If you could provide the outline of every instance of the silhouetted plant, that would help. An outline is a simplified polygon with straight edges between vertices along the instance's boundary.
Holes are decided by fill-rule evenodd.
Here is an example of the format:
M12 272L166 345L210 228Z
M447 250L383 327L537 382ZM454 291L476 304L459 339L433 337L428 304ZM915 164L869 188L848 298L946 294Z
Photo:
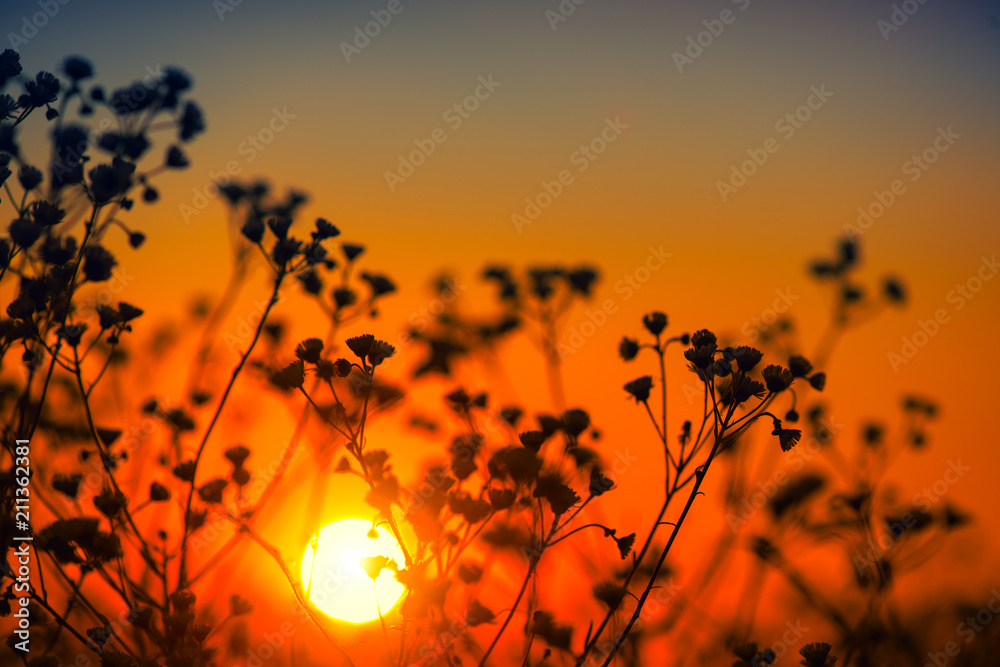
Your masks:
M190 318L200 328L180 400L162 396L155 382L129 410L108 409L109 381L137 357L132 328L147 329L143 308L121 301L87 306L80 289L111 280L119 263L108 235L123 233L129 252L142 249L147 234L125 219L161 199L156 186L190 164L183 147L207 127L185 72L170 67L158 78L111 91L90 83L94 67L78 56L63 61L63 80L48 72L23 77L18 53L0 53L0 183L14 216L0 245L0 278L13 293L0 322L0 357L8 374L0 385L5 450L16 463L15 438L32 439L36 511L48 521L33 533L42 585L29 594L45 649L27 665L55 665L80 644L107 665L209 665L228 660L218 639L227 623L228 650L244 653L249 640L239 619L265 607L236 592L215 605L204 582L247 541L277 565L297 603L346 665L356 661L317 612L282 550L262 536L258 518L276 497L297 452L308 447L311 480L322 487L341 474L362 480L373 536L387 529L399 543L403 562L377 555L358 562L373 582L386 569L406 588L397 612L378 614L391 664L488 664L520 640L520 664L645 664L645 641L667 636L675 653L754 666L775 664L776 651L753 644L765 578L777 573L803 604L827 621L830 643L810 642L797 649L805 666L886 664L892 654L919 659L920 630L901 626L889 600L899 575L920 565L970 517L952 504L897 503L884 477L897 455L926 447L939 408L929 398L906 396L899 430L877 421L860 424L857 457L844 452L845 435L817 395L827 387L826 362L842 332L907 297L901 281L886 277L877 297L861 287L859 244L842 240L833 259L814 260L811 274L833 288L832 321L812 355L795 348L785 319L754 348L706 329L674 334L667 313L650 311L616 347L621 363L642 365L616 395L630 404L663 459L663 487L642 492L644 531L628 533L602 516L603 497L620 489L601 430L585 407L575 407L562 382L560 336L571 310L592 296L600 274L590 265L485 268L496 302L485 316L447 303L429 323L408 333L426 353L401 387L389 378L397 345L347 328L374 316L398 287L388 275L364 267L368 251L325 218L302 224L306 195L294 190L277 197L266 182L231 183L219 188L230 231L231 276L220 297L196 302ZM272 476L263 480L252 473L253 444L228 437L224 418L238 382L262 390L298 417ZM488 384L457 374L456 359L498 356L506 339L523 334L539 347L552 407L506 404ZM674 547L711 470L722 483L721 505L729 528L687 577L692 583L661 618L645 623L650 594L681 569ZM442 422L413 415L409 423L435 440L439 454L418 473L399 469L395 451L372 437L372 421L407 400L406 389L433 374L450 384L441 401ZM705 647L691 645L677 635L698 600L735 583L714 574L742 555L750 558L750 573L729 617L702 631ZM220 333L256 265L268 269L268 296L250 335L234 342ZM584 631L574 626L587 615L547 587L547 575L575 553L587 562L581 585L598 611ZM293 343L276 307L291 289L307 297L326 329ZM799 554L815 545L840 556L854 570L853 590L846 593L801 567ZM684 363L702 401L680 419L669 412L667 368ZM18 130L29 118L48 124L51 157L47 165L27 164ZM839 480L810 468L789 476L769 455L801 452L804 445L837 468ZM787 476L752 513L740 503L762 472ZM4 549L13 549L14 473L1 478ZM171 332L153 332L147 360L156 361L170 344ZM14 569L7 567L0 614L12 613ZM489 592L511 574L516 591L509 598ZM154 425L136 436L123 412ZM221 545L204 536L209 523L224 526ZM576 546L587 534L604 548L593 553ZM153 151L159 131L173 132L173 141ZM91 120L104 116L114 128L97 133ZM12 82L24 88L16 98L3 92ZM111 610L128 610L116 625Z

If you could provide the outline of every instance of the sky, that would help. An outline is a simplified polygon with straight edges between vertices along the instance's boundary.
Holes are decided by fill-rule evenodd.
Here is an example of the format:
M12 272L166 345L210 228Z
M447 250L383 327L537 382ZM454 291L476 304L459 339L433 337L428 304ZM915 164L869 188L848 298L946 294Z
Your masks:
M119 86L177 64L192 75L209 131L185 148L192 165L158 178L161 201L130 214L149 239L140 253L119 245L125 279L119 297L144 306L155 323L180 318L195 294L220 295L230 270L225 214L212 181L265 178L281 191L292 188L310 193L305 219L323 216L368 248L366 259L402 287L363 328L391 340L434 299L430 281L445 271L464 286L456 305L470 314L486 308L476 275L487 263L595 263L603 275L595 298L571 313L563 337L575 351L563 365L570 405L589 405L608 442L656 457L650 433L619 387L641 373L615 358L620 336L639 334L641 315L655 308L669 313L673 333L707 327L745 342L779 302L796 321L803 350L811 350L823 331L831 301L805 272L809 260L832 253L836 239L851 232L863 245L863 276L873 288L886 273L901 277L910 295L905 308L888 310L844 337L828 366L828 398L849 431L869 417L894 421L904 392L932 397L942 407L927 449L904 456L892 470L902 498L939 479L957 459L970 468L946 497L975 514L983 530L948 547L966 566L943 583L975 597L986 591L992 563L971 556L1000 525L986 510L1000 460L991 424L1000 364L993 352L1000 302L998 205L1000 5L996 0L799 2L754 0L662 3L622 0L473 2L418 0L327 2L240 0L9 2L0 8L3 43L19 50L25 70L56 69L66 54L91 58L100 81ZM490 383L498 399L549 408L542 367L529 345L513 342L504 352L518 370L510 384ZM430 461L436 447L388 420L372 433L400 443L401 460ZM683 400L690 378L678 353L670 366L671 431L698 408ZM302 338L325 330L320 315L295 296L286 305ZM225 330L234 331L268 289L263 274L252 280ZM570 337L609 298L616 311L577 347ZM614 498L607 512L625 521L644 510L642 492ZM636 290L615 289L653 256L666 258ZM658 468L643 462L630 474L637 488L659 488ZM259 444L274 450L292 418L278 416ZM416 347L403 347L392 374L401 377L420 360ZM454 385L430 382L417 395L431 402ZM461 368L471 383L492 382L475 368ZM184 386L179 375L166 392Z

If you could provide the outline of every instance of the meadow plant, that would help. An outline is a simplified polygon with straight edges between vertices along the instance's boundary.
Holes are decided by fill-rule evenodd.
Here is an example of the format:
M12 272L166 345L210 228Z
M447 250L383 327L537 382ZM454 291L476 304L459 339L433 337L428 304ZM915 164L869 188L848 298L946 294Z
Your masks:
M231 276L219 299L198 304L183 397L153 395L115 411L112 379L162 352L130 342L146 321L142 307L123 301L86 306L86 289L113 280L120 259L108 248L119 234L131 253L143 246L142 207L155 204L172 171L188 167L184 147L207 128L185 72L171 66L157 78L111 90L90 83L94 69L83 57L66 58L59 74L24 75L17 52L0 53L0 182L13 218L0 242L0 287L6 299L0 330L4 462L0 532L5 550L2 616L16 620L25 607L35 627L28 653L16 627L7 644L28 665L86 664L183 666L261 662L244 622L274 604L210 585L211 576L244 549L257 549L283 578L299 612L335 650L288 657L323 664L459 665L648 664L647 643L666 638L670 662L766 666L795 651L805 666L889 664L890 655L920 656L920 631L900 624L891 595L896 577L926 560L946 534L968 523L970 517L934 493L902 505L884 490L886 470L903 450L926 448L937 406L923 397L905 398L899 439L892 443L884 423L862 424L857 457L844 455L846 435L819 397L828 383L824 367L842 333L906 298L901 281L888 277L875 297L859 286L857 242L840 241L835 258L814 261L811 273L834 291L831 322L811 356L796 348L791 321L782 320L755 347L724 339L723 328L675 332L664 312L649 312L617 348L620 363L644 366L619 394L636 408L635 448L649 441L662 459L662 487L642 491L644 531L627 533L601 510L606 495L620 493L616 451L585 407L570 407L558 346L569 312L592 296L601 276L594 265L489 266L480 277L494 289L493 313L470 315L452 302L406 336L426 354L405 378L387 373L398 346L357 328L398 290L390 276L363 267L367 247L340 240L341 230L325 218L301 221L306 195L294 190L279 198L264 181L221 186L230 231ZM293 462L305 448L316 483L329 486L343 474L361 479L374 533L386 530L398 541L404 562L376 556L358 562L373 581L387 569L406 588L398 608L378 613L385 646L358 654L313 604L291 555L271 542L257 521L266 506L280 502ZM295 424L268 479L254 479L252 445L230 439L228 419L238 384L265 390L295 413ZM456 370L458 359L485 359L502 366L505 340L524 335L535 343L553 407L506 404ZM422 471L400 469L393 449L372 437L371 423L408 401L407 389L433 377L449 382L437 419L411 418L409 425L437 443L442 454ZM766 575L779 574L804 608L825 619L828 636L774 648L751 641L767 629L755 622ZM720 537L700 565L677 562L675 547L705 489L722 490ZM745 555L751 573L726 618L721 615L696 645L689 632L710 600L734 581L720 574ZM851 595L804 573L796 555L812 548L840 553L854 575ZM291 291L308 297L324 330L293 343L276 313ZM254 324L237 336L222 331L256 266L269 276ZM692 413L675 419L667 393L669 368L684 364L701 400ZM595 607L579 607L546 582L575 559ZM15 521L21 464L20 441L31 442L31 530ZM28 120L45 123L51 156L47 164L30 164L19 133ZM28 533L37 556L28 587L18 585L18 536ZM838 485L809 464L814 456L838 468ZM678 595L671 578L687 567ZM267 660L286 661L272 643ZM225 539L205 537L218 524Z

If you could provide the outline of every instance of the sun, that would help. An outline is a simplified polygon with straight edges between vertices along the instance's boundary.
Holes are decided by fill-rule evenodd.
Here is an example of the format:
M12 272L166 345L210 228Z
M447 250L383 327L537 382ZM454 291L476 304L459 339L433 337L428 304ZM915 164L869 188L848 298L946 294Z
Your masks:
M373 582L361 565L361 558L384 555L401 566L404 562L403 555L394 537L385 529L374 529L378 534L378 538L369 537L369 532L373 530L371 521L360 519L343 519L331 523L320 530L318 537L307 546L302 563L303 586L311 602L319 609L333 618L353 623L362 623L378 619L380 610L383 615L395 605L404 591L404 586L394 579L392 570L383 569Z

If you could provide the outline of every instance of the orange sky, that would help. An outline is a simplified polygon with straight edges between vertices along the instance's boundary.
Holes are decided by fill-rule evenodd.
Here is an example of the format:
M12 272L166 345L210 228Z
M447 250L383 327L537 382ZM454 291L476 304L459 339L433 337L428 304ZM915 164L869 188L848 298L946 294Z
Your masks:
M368 6L320 7L309 2L282 10L247 2L220 21L205 2L139 10L108 2L108 20L73 29L86 11L73 3L21 51L26 69L53 68L65 52L88 54L108 84L141 77L148 67L176 63L193 74L210 130L187 150L193 166L158 178L161 201L132 211L126 220L149 236L140 252L112 239L125 280L114 296L147 309L136 336L144 340L159 322L181 318L194 293L220 294L230 267L223 208L216 198L199 195L224 170L310 193L302 224L322 215L341 227L345 239L368 245L365 266L387 272L402 288L382 305L379 319L350 328L392 340L433 300L429 282L444 270L468 287L455 302L464 313L482 312L488 297L476 275L486 263L593 262L603 274L592 303L574 310L567 325L577 328L608 298L617 308L564 366L568 403L589 408L610 452L628 447L641 458L602 507L610 523L642 533L652 517L646 490L661 488L661 468L652 431L621 389L622 383L654 369L618 361L614 350L621 336L639 334L641 315L655 308L669 313L673 334L707 327L740 341L781 294L789 294L805 352L813 348L825 325L830 297L805 275L808 260L832 253L834 240L898 180L892 204L862 234L863 276L873 288L887 272L902 277L911 296L905 309L888 311L844 338L828 368L827 398L849 434L873 416L896 424L901 393L916 393L936 399L942 408L927 450L902 457L892 471L902 499L941 478L952 460L971 467L946 499L974 513L981 529L958 537L943 557L964 562L933 583L977 597L996 568L986 555L1000 522L988 509L1000 458L991 429L1000 363L991 352L1000 310L1000 280L983 280L981 290L959 299L957 288L994 272L980 268L1000 251L995 180L1000 137L996 127L998 32L988 27L986 2L926 3L904 28L884 39L876 24L892 7L855 2L827 8L730 3L665 9L650 3L587 4L552 31L541 7L413 3L349 64L338 45L367 19ZM540 355L522 340L503 346L511 384L460 365L460 382L536 411L550 410ZM267 525L277 532L290 512L299 531L342 512L355 491L346 482L320 509L302 485ZM388 418L372 427L370 440L394 452L403 475L441 450ZM243 434L260 462L271 461L293 426L294 413L267 398L271 410ZM737 19L680 73L671 55L729 6ZM294 323L291 341L325 334L325 322L313 306L294 294L276 312ZM670 433L697 410L685 400L684 387L693 383L676 347L670 366ZM699 540L719 529L711 491L678 555L698 559ZM943 309L947 320L911 360L894 368L890 356ZM264 272L249 283L223 332L234 332L268 290ZM652 249L671 255L628 299L616 283L646 263ZM434 150L403 182L388 186L386 173L435 135ZM562 190L529 226L511 219L553 184L563 174ZM754 174L723 198L719 186L739 164L770 149ZM431 410L455 383L434 381L419 387L413 400ZM417 347L402 347L388 375L403 380L421 357ZM184 378L180 373L156 388L161 396L180 396ZM258 150L247 140L267 128L280 130ZM799 128L781 119L814 102ZM478 92L475 108L465 119L453 110ZM219 342L220 370L239 359ZM20 22L21 10L4 8L4 26ZM912 161L926 152L936 160L924 171ZM580 150L590 142L605 148L591 160ZM299 461L293 475L306 475L311 462ZM762 436L754 446L777 446Z

